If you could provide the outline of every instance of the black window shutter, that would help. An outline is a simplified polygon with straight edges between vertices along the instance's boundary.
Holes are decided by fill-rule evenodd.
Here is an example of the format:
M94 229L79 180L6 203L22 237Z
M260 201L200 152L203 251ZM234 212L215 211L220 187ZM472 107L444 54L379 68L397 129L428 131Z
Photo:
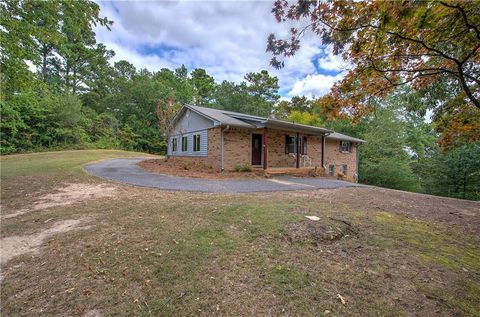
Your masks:
M290 139L289 135L285 135L285 154L289 154L289 143Z
M339 146L340 153L342 150L342 141L340 141Z

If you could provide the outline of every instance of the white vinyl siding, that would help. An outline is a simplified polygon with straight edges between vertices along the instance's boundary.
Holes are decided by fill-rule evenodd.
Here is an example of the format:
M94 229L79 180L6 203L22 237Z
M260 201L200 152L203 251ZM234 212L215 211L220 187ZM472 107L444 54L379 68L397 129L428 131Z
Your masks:
M203 130L192 133L188 133L180 135L173 136L169 138L170 142L169 143L168 154L174 156L207 156L208 142L208 130ZM173 150L173 139L177 137L177 150L175 153ZM194 140L194 136L197 136L197 140L199 143L196 149L199 151L194 151L194 145L198 144ZM185 141L186 139L186 149L185 146Z

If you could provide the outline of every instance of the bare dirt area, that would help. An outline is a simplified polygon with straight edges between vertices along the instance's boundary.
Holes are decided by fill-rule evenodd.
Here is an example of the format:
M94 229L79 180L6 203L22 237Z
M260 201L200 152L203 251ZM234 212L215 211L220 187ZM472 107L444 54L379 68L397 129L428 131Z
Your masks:
M473 233L480 234L480 202L448 198L407 192L375 187L368 188L341 188L329 190L320 190L313 192L305 192L293 194L300 196L319 196L329 200L332 204L337 203L343 203L355 208L363 210L373 210L391 212L408 217L416 218L448 225L455 225L459 227L463 230L465 229Z
M190 162L186 163L178 160L156 159L150 159L139 162L138 166L150 172L159 174L186 177L210 179L221 179L244 178L263 178L263 170L255 171L236 172L230 171L219 172L203 164Z
M71 219L69 220L64 220L56 222L48 229L35 234L22 236L12 236L0 239L0 264L4 264L11 259L15 257L26 253L38 251L39 248L45 239L57 233L62 233L77 229L87 229L87 226L78 227L81 223L86 221L86 219Z
M89 200L96 199L113 197L116 193L117 187L107 184L95 184L73 183L69 183L57 189L54 192L38 197L32 206L11 212L2 216L3 219L13 218L33 211L41 210L53 207L73 205Z

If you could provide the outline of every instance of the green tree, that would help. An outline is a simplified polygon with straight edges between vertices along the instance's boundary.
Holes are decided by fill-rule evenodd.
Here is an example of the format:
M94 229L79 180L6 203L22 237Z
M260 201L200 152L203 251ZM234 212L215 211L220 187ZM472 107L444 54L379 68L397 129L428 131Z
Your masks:
M1 43L3 48L2 57L2 70L8 80L5 86L5 92L13 93L24 86L18 81L28 79L28 68L25 61L29 61L37 67L39 78L62 91L66 88L75 93L91 88L109 66L108 60L114 53L106 49L104 45L96 43L93 27L98 24L108 28L112 22L99 16L100 10L99 5L90 0L68 1L51 1L9 0L1 4ZM17 76L19 68L24 76ZM10 85L14 82L19 86Z
M245 76L245 82L241 85L243 90L252 97L251 101L246 107L246 112L251 114L264 116L268 116L272 114L273 108L280 97L278 93L279 86L278 83L278 78L269 74L267 70L263 70L257 73L253 72L247 73Z
M288 100L282 100L276 105L274 109L274 113L277 119L287 119L292 111L307 112L313 112L313 100L310 99L304 96L295 96Z
M226 110L243 113L249 113L249 106L252 101L251 96L246 93L244 89L244 85L238 85L233 82L225 81L218 85L215 90L213 107Z
M480 200L480 142L460 146L442 153L436 153L428 163L429 168L428 172L425 176L426 192L432 194L465 199Z
M382 108L367 124L367 128L362 138L367 142L361 145L360 150L359 181L368 184L397 189L412 191L420 191L420 182L419 177L415 176L411 167L411 153L408 153L406 130L405 123L399 119L399 113L391 108Z
M247 73L244 78L245 80L238 84L232 82L224 81L216 87L212 106L221 109L261 116L269 116L272 114L274 107L280 96L278 94L278 78L270 75L266 70L256 73Z
M194 90L194 101L195 105L200 106L208 106L212 100L215 89L215 83L214 78L207 73L204 69L198 68L191 72L191 78L190 80Z
M319 126L321 125L321 121L319 116L313 113L306 111L292 110L289 114L287 118L288 121L299 124L311 125L315 126Z

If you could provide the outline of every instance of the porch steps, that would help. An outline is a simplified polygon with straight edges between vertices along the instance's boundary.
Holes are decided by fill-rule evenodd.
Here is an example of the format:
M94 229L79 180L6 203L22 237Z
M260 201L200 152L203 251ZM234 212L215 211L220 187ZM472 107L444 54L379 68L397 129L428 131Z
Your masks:
M274 176L283 175L298 176L303 177L308 176L313 177L318 176L322 176L323 172L323 170L319 168L309 167L292 168L288 167L290 168L270 168L264 171L264 175L267 177Z

